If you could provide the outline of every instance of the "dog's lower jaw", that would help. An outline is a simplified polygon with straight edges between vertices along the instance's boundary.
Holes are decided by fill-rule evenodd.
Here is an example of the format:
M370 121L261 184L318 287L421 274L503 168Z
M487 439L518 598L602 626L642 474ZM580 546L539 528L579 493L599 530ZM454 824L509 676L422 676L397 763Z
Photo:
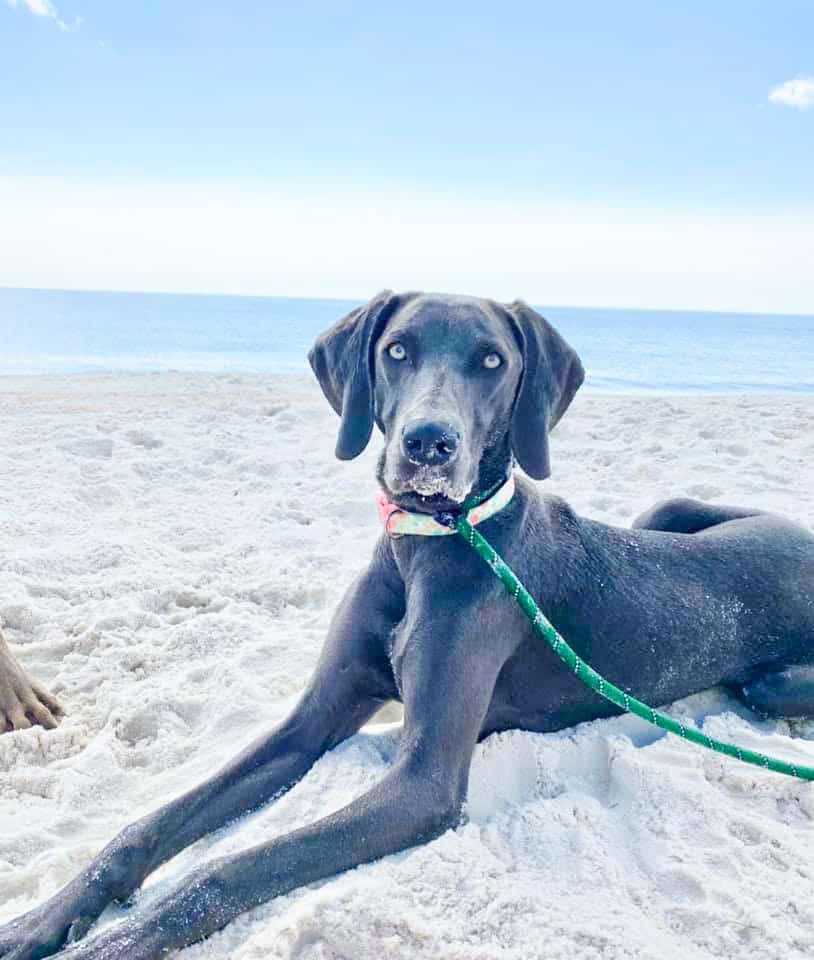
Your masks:
M436 470L420 467L409 479L405 481L403 487L399 492L411 492L428 499L438 497L454 504L461 504L466 498L472 486L471 480L458 481Z
M432 514L442 510L457 510L466 498L472 484L471 480L460 481L445 475L437 469L418 468L406 476L400 476L398 471L389 467L386 447L377 461L376 478L382 490L391 501L404 510Z

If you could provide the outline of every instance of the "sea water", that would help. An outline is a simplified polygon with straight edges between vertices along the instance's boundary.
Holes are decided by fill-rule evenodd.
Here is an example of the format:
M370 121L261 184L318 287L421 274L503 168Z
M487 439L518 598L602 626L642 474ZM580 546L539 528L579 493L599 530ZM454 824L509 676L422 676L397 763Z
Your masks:
M308 371L306 354L318 334L357 305L356 301L262 297L62 291L0 288L0 374L30 374L160 370L279 373ZM550 319L579 352L587 371L587 387L607 391L814 392L814 316L539 306L539 310Z

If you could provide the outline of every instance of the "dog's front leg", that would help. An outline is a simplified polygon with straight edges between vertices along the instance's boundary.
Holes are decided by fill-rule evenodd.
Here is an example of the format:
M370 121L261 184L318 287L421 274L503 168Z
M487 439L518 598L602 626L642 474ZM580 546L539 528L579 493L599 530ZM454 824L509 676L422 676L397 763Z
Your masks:
M503 660L499 644L464 636L456 623L437 623L411 638L403 660L402 683L406 718L401 747L393 767L379 784L340 811L316 823L242 853L216 860L202 867L145 915L127 920L68 951L64 960L153 960L209 936L243 912L283 893L433 838L458 822L467 784L470 761Z
M33 960L58 952L68 941L84 935L110 902L128 897L151 872L196 840L280 794L301 778L320 755L357 731L376 709L396 692L382 641L403 614L403 588L389 557L379 549L370 570L355 583L338 609L314 676L293 714L268 736L262 737L211 779L123 830L79 876L43 905L0 928L0 959L5 960ZM127 950L122 956L135 956Z

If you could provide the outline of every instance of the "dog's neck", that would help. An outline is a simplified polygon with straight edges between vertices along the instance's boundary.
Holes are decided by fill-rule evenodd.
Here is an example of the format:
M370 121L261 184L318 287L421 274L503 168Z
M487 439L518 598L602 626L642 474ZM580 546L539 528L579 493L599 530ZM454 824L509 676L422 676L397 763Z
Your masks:
M468 496L470 500L481 499L491 493L497 487L506 480L514 466L514 460L511 450L508 433L502 437L497 445L486 449L480 461L477 479Z

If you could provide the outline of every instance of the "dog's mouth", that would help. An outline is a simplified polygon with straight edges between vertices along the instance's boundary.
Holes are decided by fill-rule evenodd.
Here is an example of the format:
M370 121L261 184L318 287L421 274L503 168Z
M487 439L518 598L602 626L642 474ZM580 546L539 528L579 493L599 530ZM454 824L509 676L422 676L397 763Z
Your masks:
M412 492L426 498L440 497L455 503L462 503L468 492L468 486L455 477L450 476L448 472L432 466L420 466L408 477L399 482L397 492Z
M471 484L437 467L420 466L408 475L385 479L380 477L380 482L385 492L392 501L404 509L431 513L459 508L470 492Z
M419 513L434 514L441 512L452 511L460 509L460 502L451 500L440 494L425 495L412 491L407 491L397 494L385 489L388 498L402 510Z

